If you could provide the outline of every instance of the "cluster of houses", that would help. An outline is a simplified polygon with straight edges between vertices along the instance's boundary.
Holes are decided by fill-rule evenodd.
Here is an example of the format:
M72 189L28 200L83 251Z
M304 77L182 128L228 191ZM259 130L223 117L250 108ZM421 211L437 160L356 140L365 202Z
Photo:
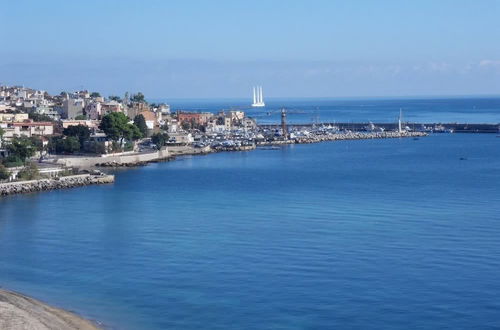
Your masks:
M100 120L107 114L115 112L125 113L131 121L140 114L144 117L149 134L156 132L168 132L170 144L191 144L195 142L195 137L201 134L206 135L227 134L233 130L249 130L257 128L254 120L245 116L244 111L222 111L218 113L177 111L172 112L168 104L148 104L141 98L130 97L126 93L124 98L114 97L105 98L98 93L90 93L89 91L63 92L58 95L51 95L45 91L18 86L0 86L0 127L3 131L3 141L8 141L16 136L39 137L45 142L51 136L61 134L64 129L70 126L81 125L89 127L92 133L91 140L107 143L106 137L99 129ZM0 139L0 151L2 142Z

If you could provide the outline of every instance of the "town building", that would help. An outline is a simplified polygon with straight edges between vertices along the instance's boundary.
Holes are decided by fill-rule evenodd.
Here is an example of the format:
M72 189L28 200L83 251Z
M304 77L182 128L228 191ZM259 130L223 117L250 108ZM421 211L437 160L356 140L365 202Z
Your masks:
M127 116L132 119L140 113L145 111L149 111L150 109L147 103L141 102L133 102L132 105L127 108Z
M95 101L90 101L85 107L85 111L87 118L88 118L92 120L97 120L101 118L102 114L102 107L101 102Z
M20 122L24 121L29 120L29 115L26 113L0 113L0 122Z
M178 111L177 114L177 119L180 125L184 124L185 123L200 125L206 125L208 122L213 116L213 114L208 112L204 112L200 113L196 112L184 112Z
M11 123L7 123L5 130L4 139L8 140L14 137L19 137L23 136L27 137L40 136L49 136L54 134L54 124L51 122L15 122Z
M83 115L83 111L85 103L83 99L79 98L71 98L67 97L63 102L62 108L62 112L61 117L64 119L74 119L78 116Z
M158 120L157 115L153 112L148 110L146 111L141 112L137 115L141 115L144 117L148 130L154 130L157 126L158 128Z
M122 104L116 101L112 100L107 102L101 103L101 111L100 115L101 117L107 114L115 112L123 112L123 108Z
M61 121L61 125L62 129L69 128L67 127L73 126L77 126L82 125L80 126L85 126L92 130L97 130L99 126L100 122L99 120L92 120L86 119L88 120L63 120Z

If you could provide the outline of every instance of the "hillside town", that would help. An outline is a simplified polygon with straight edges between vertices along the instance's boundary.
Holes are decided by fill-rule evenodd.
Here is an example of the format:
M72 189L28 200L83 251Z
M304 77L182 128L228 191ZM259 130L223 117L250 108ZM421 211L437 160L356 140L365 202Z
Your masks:
M282 144L316 142L338 140L407 137L417 137L426 135L425 131L411 131L408 127L402 128L400 121L394 128L375 127L372 123L360 129L354 130L328 124L312 127L298 125L287 126L285 109L280 110L281 124L258 126L255 119L249 117L241 110L221 110L215 113L172 110L168 104L148 103L141 92L121 97L114 95L105 97L98 93L85 90L73 92L62 92L58 95L51 95L45 91L18 86L0 86L0 182L34 180L43 177L58 178L106 166L134 166L154 161L169 159L179 155L208 153L222 151L242 151L254 149L258 146L271 147Z
M205 112L190 112L179 110L172 113L169 105L163 104L148 103L142 93L128 95L103 97L100 93L86 91L62 92L58 95L51 95L45 91L19 86L0 86L0 180L32 179L49 167L52 172L68 171L69 166L55 169L47 164L54 164L54 159L60 158L65 159L72 155L76 157L99 157L148 153L170 146L173 153L197 153L219 148L250 146L254 145L256 124L254 120L245 116L244 111L222 111L216 114ZM237 136L238 142L226 142ZM69 165L61 161L60 165Z

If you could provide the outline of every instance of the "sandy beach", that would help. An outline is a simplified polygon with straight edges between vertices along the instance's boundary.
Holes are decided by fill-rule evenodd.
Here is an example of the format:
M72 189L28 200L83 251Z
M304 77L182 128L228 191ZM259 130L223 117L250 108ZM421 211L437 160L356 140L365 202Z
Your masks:
M97 325L80 317L73 313L57 308L48 305L39 301L15 292L0 289L0 329L7 330L94 330L100 329Z

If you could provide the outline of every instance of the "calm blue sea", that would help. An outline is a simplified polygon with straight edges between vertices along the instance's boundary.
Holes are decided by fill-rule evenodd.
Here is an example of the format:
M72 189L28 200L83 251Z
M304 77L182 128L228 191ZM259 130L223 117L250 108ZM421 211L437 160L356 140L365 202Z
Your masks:
M442 98L426 99L422 98L416 99L272 99L266 100L266 108L249 108L249 100L242 99L230 100L153 100L157 102L166 102L171 104L173 110L200 111L217 112L222 109L229 110L233 109L244 110L260 124L276 123L280 121L280 111L284 106L288 112L288 122L293 123L342 122L368 122L385 123L396 122L401 109L404 121L423 123L500 123L500 97L495 98Z
M500 324L500 140L493 134L437 134L425 138L327 142L318 144L286 146L277 150L226 153L181 158L176 161L117 171L116 184L0 198L0 284L100 321L112 329L497 329Z

